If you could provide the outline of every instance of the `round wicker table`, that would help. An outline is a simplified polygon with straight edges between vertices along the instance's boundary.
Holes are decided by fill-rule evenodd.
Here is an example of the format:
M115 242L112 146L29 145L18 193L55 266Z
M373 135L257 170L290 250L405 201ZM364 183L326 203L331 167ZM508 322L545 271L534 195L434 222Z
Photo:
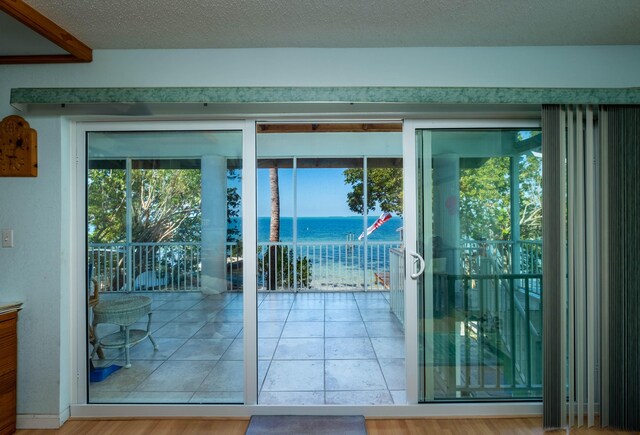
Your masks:
M148 337L151 342L155 350L157 350L157 345L150 333L150 327L152 314L151 309L151 298L144 296L126 296L124 297L112 300L101 301L93 307L93 321L94 331L97 331L96 325L101 323L114 324L120 327L120 331L101 337L96 336L96 345L93 350L92 357L94 356L98 348L125 348L125 368L131 368L130 357L130 348ZM138 329L130 329L132 325L145 315L148 317L146 330Z

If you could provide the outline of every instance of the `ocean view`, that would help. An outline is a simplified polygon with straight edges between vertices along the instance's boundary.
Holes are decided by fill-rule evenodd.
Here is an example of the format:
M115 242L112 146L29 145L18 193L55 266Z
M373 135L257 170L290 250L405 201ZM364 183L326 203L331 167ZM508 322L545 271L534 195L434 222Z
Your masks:
M400 245L400 233L398 229L402 227L402 217L393 217L368 236L369 244L365 254L364 241L357 241L358 236L365 230L363 218L359 216L340 217L297 217L298 232L297 237L297 257L307 259L310 263L311 272L309 276L310 281L305 285L315 289L334 290L362 289L366 286L370 289L383 289L377 277L385 276L389 272L390 262L389 249ZM293 217L281 217L280 239L282 243L293 242ZM258 244L268 244L270 217L258 217ZM367 227L371 225L378 219L379 215L368 216ZM260 285L265 285L264 275L260 274L258 281ZM264 271L266 266L262 265L259 269Z
M299 242L340 242L347 241L349 237L356 238L364 231L363 218L359 216L340 217L298 217L298 231L297 238ZM400 234L397 230L402 226L402 218L394 216L375 231L367 237L369 241L400 241ZM291 242L293 238L293 217L280 217L280 238L282 242ZM270 217L258 217L258 242L269 242L269 233ZM368 216L368 228L380 215Z

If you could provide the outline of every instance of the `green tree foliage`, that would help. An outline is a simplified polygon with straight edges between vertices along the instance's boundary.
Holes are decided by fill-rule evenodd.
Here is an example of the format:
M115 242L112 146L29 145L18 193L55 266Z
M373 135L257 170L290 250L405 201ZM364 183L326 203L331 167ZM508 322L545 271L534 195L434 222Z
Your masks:
M87 195L88 222L89 228L88 238L90 243L112 243L125 241L126 233L126 190L125 171L121 169L90 169L89 173Z
M228 226L227 235L227 241L239 243L241 232L238 226L240 222L239 222L241 207L241 195L237 187L227 187L227 222ZM228 171L228 180L241 180L241 174L240 170L234 169ZM234 247L237 252L233 255L241 255L241 250L238 251L238 246Z
M542 198L543 194L542 187L542 158L531 155L527 155L525 158L520 160L520 231L522 240L533 240L542 239Z
M294 272L294 251L287 246L274 245L267 249L258 248L258 257L263 259L258 262L258 275L263 277L263 282L269 290L276 290L277 288L290 289L294 289L294 276L297 283L297 288L301 289L309 287L312 277L312 261L306 256L300 255L295 259L296 269Z
M190 242L199 241L201 236L201 178L200 171L196 169L134 169L131 173L132 207L132 242L160 242L179 241ZM88 191L88 207L89 239L90 243L113 243L126 241L126 171L122 169L92 169L89 174ZM231 224L234 218L238 218L240 213L241 199L237 187L229 187L227 191L227 223ZM233 225L229 225L228 236L229 241L237 241L240 231ZM236 179L241 177L236 169L228 172L228 179Z
M509 172L510 160L507 156L500 158L490 158L478 168L470 169L461 169L460 174L460 227L462 238L497 240L507 240L510 235L510 189Z
M194 241L200 238L200 170L136 169L131 171L132 209L132 241L138 242ZM126 241L126 171L121 169L104 170L92 169L89 174L88 197L88 220L90 228L89 241L95 243L113 243Z
M384 212L394 213L400 215L402 214L403 194L403 180L401 168L373 168L367 170L367 211L373 211L377 207ZM362 168L349 168L344 171L344 183L352 185L352 191L347 194L347 203L351 211L361 214L364 214L363 203L364 179L363 175L364 171Z
M460 201L461 233L463 238L497 240L512 240L511 229L510 175L510 157L505 157L489 158L480 168L460 170ZM521 240L533 240L541 238L542 199L542 162L540 158L529 154L518 156L520 213L519 218Z
M132 205L133 211L132 226L133 242L193 241L200 238L201 217L200 208L201 194L200 196L201 182L200 170L190 169L172 170L162 169L132 170Z

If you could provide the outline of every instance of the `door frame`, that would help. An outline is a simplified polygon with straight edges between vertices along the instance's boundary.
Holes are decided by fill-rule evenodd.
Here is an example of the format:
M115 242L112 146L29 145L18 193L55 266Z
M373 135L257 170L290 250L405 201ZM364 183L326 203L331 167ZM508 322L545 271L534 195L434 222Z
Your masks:
M257 274L250 272L256 269L257 228L255 224L257 215L256 192L256 119L224 120L182 120L176 117L169 121L158 118L139 120L109 118L102 120L75 118L68 119L70 131L70 159L76 163L75 175L71 173L72 227L76 229L72 236L72 299L70 326L70 337L74 353L70 368L71 416L80 418L137 417L246 417L259 414L321 415L325 414L344 415L360 414L375 417L421 417L438 416L443 417L517 415L537 416L542 414L542 402L480 403L444 403L418 404L417 284L407 275L405 279L405 349L407 405L319 405L315 406L291 405L257 405L257 344ZM193 404L87 404L86 270L82 266L86 257L86 134L91 131L133 131L153 131L234 130L243 132L243 247L245 254L243 305L244 313L244 349L245 403L241 405ZM540 120L475 120L466 118L441 120L392 119L403 123L402 141L403 147L405 240L416 240L416 129L441 128L459 128L532 127L539 126ZM348 122L353 121L376 122L373 118L332 118L332 122ZM310 115L303 118L293 118L292 122L314 122L324 117ZM287 122L283 118L266 118L258 121ZM405 271L410 272L412 265L409 259L405 257Z

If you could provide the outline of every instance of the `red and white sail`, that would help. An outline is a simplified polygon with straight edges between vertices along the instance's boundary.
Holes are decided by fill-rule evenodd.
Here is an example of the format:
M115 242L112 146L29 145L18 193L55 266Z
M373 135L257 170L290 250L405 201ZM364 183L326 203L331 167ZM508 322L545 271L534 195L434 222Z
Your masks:
M380 216L372 225L368 227L366 232L367 236L369 235L381 226L393 216L391 214L387 212L383 212ZM364 231L358 238L358 240L360 240L365 237L364 236Z

